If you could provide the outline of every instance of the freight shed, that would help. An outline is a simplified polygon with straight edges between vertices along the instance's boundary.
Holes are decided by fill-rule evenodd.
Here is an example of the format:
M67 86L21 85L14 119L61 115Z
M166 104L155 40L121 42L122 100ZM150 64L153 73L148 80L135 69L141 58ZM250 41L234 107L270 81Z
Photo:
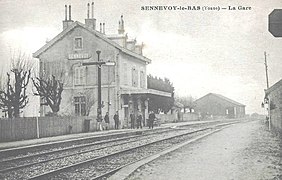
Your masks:
M200 98L195 101L195 112L199 113L200 114L202 118L209 117L220 117L233 118L237 118L244 117L245 115L245 105L242 104L223 96L219 94L211 93L208 94Z

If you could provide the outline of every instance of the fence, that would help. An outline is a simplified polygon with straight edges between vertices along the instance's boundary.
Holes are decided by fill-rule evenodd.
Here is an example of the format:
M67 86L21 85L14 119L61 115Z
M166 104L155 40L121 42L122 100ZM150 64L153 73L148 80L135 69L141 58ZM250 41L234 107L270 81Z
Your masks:
M39 137L47 137L67 134L74 133L78 133L90 131L96 131L96 117L39 117L38 119L34 117L29 118L25 118L5 119L0 119L0 142L11 141L21 140L26 139L31 139Z
M160 119L161 121L161 123L166 123L177 122L190 121L194 121L199 120L199 116L197 114L191 113L182 113L178 114L156 114L156 117Z
M186 113L184 114L183 115L183 119L181 120L186 121L194 121L199 120L199 115L195 113Z

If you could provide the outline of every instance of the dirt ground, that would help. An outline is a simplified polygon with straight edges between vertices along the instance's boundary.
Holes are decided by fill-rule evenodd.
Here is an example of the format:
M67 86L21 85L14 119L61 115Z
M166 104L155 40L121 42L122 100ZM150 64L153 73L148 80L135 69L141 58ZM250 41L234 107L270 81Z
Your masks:
M180 149L155 160L147 164L142 166L130 175L127 179L164 180L173 180L177 179L190 180L251 180L282 180L282 140L278 137L270 133L262 121L253 121L246 123L242 123L232 126L192 144L185 146Z

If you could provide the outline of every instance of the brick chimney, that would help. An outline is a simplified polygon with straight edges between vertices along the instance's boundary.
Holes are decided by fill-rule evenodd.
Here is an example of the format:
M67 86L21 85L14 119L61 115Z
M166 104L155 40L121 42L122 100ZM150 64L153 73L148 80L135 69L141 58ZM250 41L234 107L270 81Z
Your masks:
M98 32L102 33L102 23L100 23L100 31Z
M68 10L67 5L65 5L65 20L63 22L63 30L64 30L70 26L73 22L73 20L71 20L71 5L69 5L69 19L67 19L67 8Z
M94 17L94 2L92 2L91 5L91 12L92 10L91 15L91 19L90 16L90 5L88 2L87 7L87 18L85 19L85 23L86 27L90 28L94 30L96 29L96 19Z
M103 23L103 28L102 33L105 34L105 23Z
M124 29L124 24L123 15L121 15L121 20L119 22L118 34L124 34L125 30Z
M131 40L127 41L126 42L126 48L132 51L135 51L136 43L137 42L136 39Z
M142 44L138 45L135 45L135 52L141 55L143 55L143 49L144 45L142 41Z

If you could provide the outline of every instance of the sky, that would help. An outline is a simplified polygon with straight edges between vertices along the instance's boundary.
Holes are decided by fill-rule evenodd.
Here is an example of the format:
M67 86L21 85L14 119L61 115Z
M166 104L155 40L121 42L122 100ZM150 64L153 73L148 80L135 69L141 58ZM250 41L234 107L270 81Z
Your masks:
M182 0L118 0L95 0L95 6L94 15L97 20L97 27L100 22L106 22L106 34L116 34L120 15L124 15L125 30L130 38L136 38L139 43L145 43L143 54L153 62L147 67L148 73L160 77L167 77L172 81L177 94L184 96L189 95L199 98L209 93L218 93L246 105L246 112L251 113L255 112L264 113L261 104L266 86L264 59L264 52L266 52L269 72L269 82L271 86L282 78L282 65L281 61L282 55L282 39L273 37L268 31L268 15L275 9L282 9L282 0L271 0L267 1L257 0L246 1L242 0L192 0L188 1ZM84 0L0 0L0 61L2 69L6 63L7 65L12 55L19 52L24 53L29 56L62 31L62 22L64 18L64 5L72 4L72 20L84 22L87 12L87 3L92 1ZM217 7L240 6L251 7L251 10L189 11L147 11L141 10L142 6L152 6L202 6Z

